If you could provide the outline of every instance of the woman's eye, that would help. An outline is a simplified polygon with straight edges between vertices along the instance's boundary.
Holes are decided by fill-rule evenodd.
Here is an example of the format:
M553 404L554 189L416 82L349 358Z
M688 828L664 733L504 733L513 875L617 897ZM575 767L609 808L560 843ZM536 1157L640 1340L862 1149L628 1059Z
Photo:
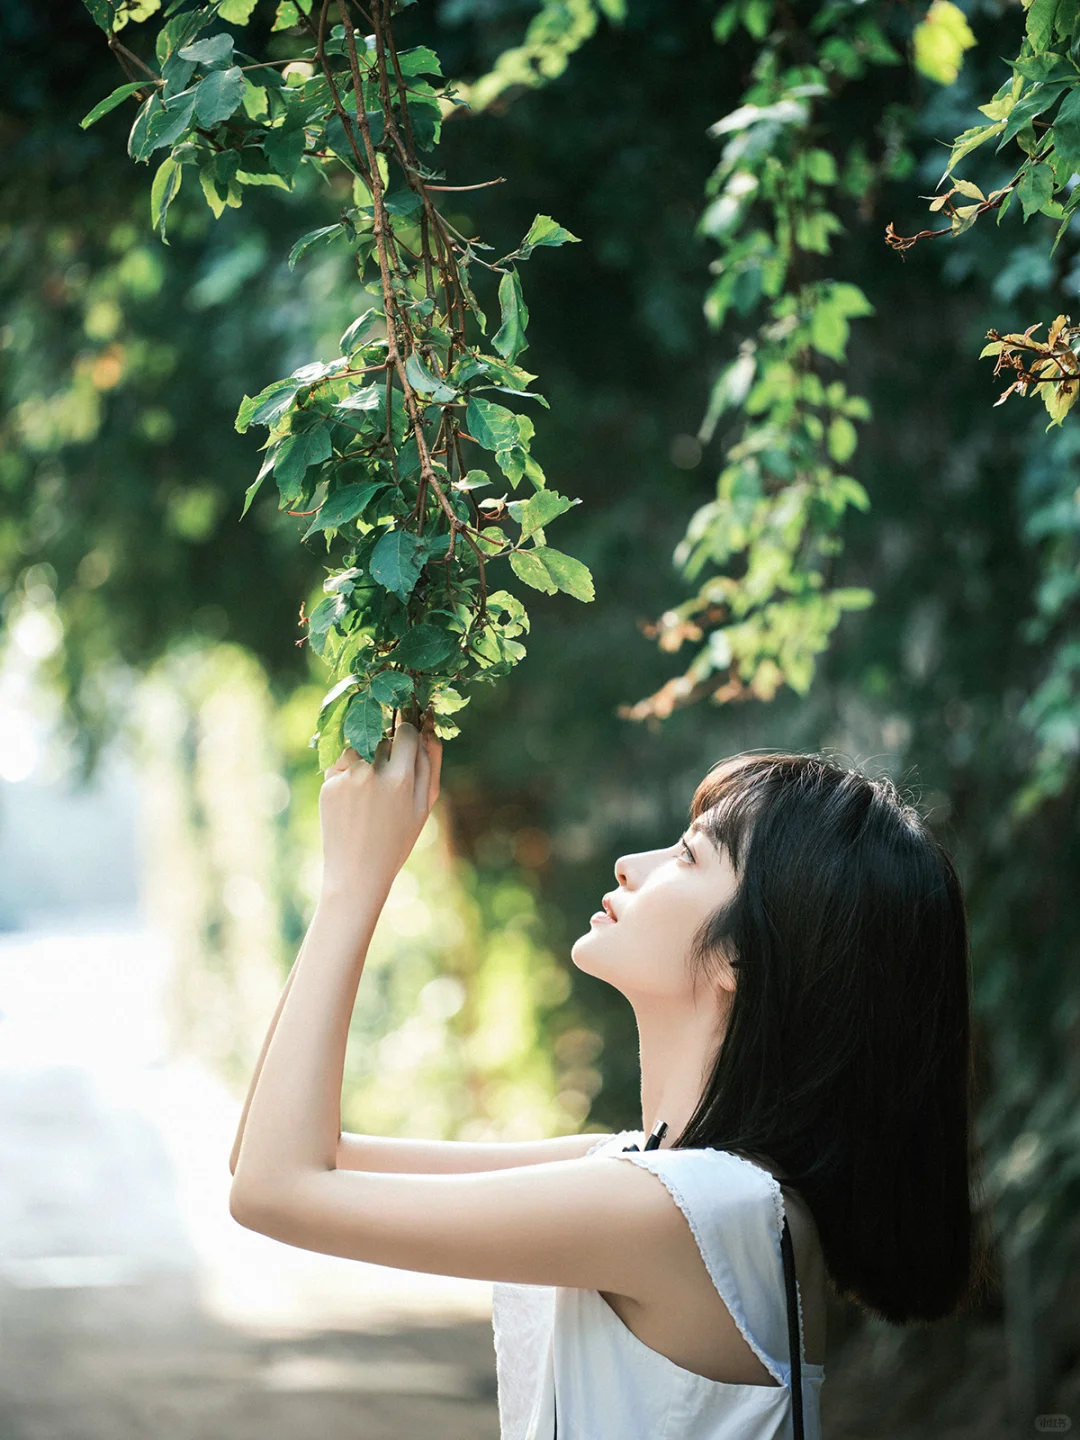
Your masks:
M694 855L686 841L684 840L681 842L683 855L691 861L691 862L696 863Z

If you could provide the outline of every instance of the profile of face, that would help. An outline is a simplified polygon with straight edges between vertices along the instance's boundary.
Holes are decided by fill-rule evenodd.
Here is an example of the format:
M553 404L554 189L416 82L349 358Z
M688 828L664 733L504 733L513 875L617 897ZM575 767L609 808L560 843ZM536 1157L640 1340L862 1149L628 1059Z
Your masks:
M717 908L734 897L738 882L727 848L714 844L698 818L675 843L664 848L620 856L614 867L619 888L603 896L604 908L592 916L588 932L576 939L570 956L579 969L611 983L635 1005L689 1007L731 999L729 995L707 997L699 982L695 996L690 955L698 930ZM724 990L734 990L734 973L727 964L721 964L719 984Z

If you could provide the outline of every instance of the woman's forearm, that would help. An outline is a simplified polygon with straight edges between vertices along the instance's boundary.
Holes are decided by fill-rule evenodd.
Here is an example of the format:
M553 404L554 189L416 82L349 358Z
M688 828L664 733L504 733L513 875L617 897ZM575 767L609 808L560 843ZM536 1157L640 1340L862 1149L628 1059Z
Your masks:
M285 984L265 1036L254 1070L240 1118L229 1162L230 1173L235 1174L236 1167L250 1105L258 1083L264 1060L294 978L303 950L303 943Z
M248 1102L241 1145L235 1155L233 1203L273 1204L308 1174L335 1168L340 1130L341 1085L351 1016L367 950L389 883L357 890L349 896L323 896L318 903L268 1040Z
M230 1211L236 1217L284 1206L312 1176L336 1169L341 1129L341 1087L352 1011L370 940L393 881L411 852L438 796L442 748L429 715L421 732L404 720L377 748L373 763L365 762L350 746L326 772L318 800L324 856L321 895L260 1056L234 1149Z

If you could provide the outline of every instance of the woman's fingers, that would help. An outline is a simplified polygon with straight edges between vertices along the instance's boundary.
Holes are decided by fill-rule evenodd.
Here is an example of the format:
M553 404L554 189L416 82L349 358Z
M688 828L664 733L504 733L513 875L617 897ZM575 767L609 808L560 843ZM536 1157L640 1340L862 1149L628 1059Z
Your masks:
M426 816L432 808L439 793L439 780L442 747L431 726L425 725L417 751L414 778L414 804L417 815Z
M415 763L418 740L418 733L415 727L407 721L400 721L396 727L388 768L396 778L405 779L415 773Z
M378 744L375 750L372 763L375 770L381 773L388 768L392 755L392 741L384 737Z
M413 781L413 792L414 812L419 817L425 817L430 807L429 795L430 787L430 754L426 741L426 735L422 735L416 748Z
M428 760L427 806L430 811L439 794L442 757L442 741L435 735L433 714L429 711L425 718L423 737L423 748Z
M422 733L411 722L401 721L396 728L393 740L383 738L376 748L370 768L390 778L405 779L411 777L418 810L430 810L439 794L442 752L442 744L434 732L434 717L430 711L424 716ZM337 761L323 773L326 778L351 770L369 768L354 748L349 747L343 750Z
M341 773L351 768L354 763L361 761L358 753L353 747L348 747L343 750L338 758L324 773L324 778L328 778L333 775Z

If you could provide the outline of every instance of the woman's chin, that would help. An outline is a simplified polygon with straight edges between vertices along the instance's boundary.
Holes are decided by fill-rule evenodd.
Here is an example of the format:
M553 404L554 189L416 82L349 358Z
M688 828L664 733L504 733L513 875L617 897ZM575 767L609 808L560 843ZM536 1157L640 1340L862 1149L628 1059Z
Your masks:
M594 942L597 936L597 928L590 928L573 943L570 952L570 960L581 969L595 974L595 967L589 963L589 956L595 948Z
M580 965L580 956L588 952L589 947L592 936L591 932L585 932L574 941L570 950L570 958L573 963Z

